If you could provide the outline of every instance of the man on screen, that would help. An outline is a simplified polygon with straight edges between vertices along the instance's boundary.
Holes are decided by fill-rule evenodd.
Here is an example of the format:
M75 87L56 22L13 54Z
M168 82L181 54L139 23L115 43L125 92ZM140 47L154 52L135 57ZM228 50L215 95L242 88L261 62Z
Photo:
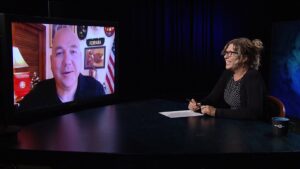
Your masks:
M80 45L79 40L73 31L69 28L63 28L57 31L53 40L52 53L50 57L51 63L51 68L54 78L42 81L36 85L34 89L31 90L29 94L25 96L23 100L20 103L20 110L25 110L43 106L52 106L57 104L79 100L91 99L91 98L103 95L105 94L103 87L100 82L89 76L83 76L80 72L82 64L82 54L80 50Z

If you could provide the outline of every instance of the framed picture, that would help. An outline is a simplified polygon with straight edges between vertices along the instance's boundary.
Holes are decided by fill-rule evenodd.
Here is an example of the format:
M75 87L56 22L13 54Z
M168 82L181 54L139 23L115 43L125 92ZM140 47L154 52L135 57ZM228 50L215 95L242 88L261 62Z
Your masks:
M49 24L49 40L50 48L52 48L52 45L53 39L55 35L55 34L59 29L64 28L71 27L69 28L75 32L75 26L73 25L69 25L53 24Z
M105 46L100 46L102 47L97 47L85 48L84 55L84 69L93 69L104 68L105 62Z

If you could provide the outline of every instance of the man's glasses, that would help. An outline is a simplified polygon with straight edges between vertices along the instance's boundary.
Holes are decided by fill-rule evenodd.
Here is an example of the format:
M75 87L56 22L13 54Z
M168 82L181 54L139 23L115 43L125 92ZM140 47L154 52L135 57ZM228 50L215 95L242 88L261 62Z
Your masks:
M222 54L222 55L226 56L224 55L231 56L237 56L238 54L238 52L232 51L224 51Z

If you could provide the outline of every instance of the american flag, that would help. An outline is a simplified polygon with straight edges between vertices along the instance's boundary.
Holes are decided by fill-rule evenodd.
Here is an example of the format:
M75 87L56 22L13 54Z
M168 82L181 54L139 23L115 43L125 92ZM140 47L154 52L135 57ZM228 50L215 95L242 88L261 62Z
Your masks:
M105 86L106 94L110 94L114 93L114 83L115 77L114 79L115 73L114 67L115 65L115 43L113 43L112 48L110 53L108 62L106 72L105 82Z

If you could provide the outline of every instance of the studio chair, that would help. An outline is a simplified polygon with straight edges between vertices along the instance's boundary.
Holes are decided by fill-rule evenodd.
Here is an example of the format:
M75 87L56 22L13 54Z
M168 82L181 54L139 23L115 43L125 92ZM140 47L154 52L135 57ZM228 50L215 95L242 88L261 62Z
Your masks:
M266 106L267 119L269 120L273 117L277 116L278 117L285 117L286 111L285 112L285 107L282 101L278 98L274 96L268 95L267 98L267 108Z

